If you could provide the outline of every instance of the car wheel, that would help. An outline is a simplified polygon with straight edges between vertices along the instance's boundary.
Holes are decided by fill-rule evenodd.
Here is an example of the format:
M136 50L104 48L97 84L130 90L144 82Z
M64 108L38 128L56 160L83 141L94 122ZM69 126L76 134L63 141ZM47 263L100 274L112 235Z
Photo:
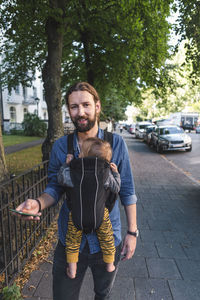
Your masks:
M187 152L191 152L192 150L192 144L191 147L188 149L186 149Z
M159 144L157 142L156 148L156 152L159 153L163 153L163 151Z

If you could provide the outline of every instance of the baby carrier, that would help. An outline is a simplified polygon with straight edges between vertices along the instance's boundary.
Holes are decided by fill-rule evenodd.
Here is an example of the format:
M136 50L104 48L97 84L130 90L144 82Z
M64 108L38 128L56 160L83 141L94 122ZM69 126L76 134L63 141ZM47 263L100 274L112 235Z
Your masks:
M70 173L71 177L74 187L67 189L67 203L68 207L72 213L72 218L74 225L85 233L90 233L98 229L102 222L104 214L105 207L107 207L109 211L111 211L117 198L117 194L112 193L109 189L104 189L104 184L109 175L109 163L102 159L95 157L88 157L84 158L73 159L70 163ZM73 133L68 136L68 153L73 154ZM112 133L104 131L104 139L109 142L112 147L112 140L113 138Z

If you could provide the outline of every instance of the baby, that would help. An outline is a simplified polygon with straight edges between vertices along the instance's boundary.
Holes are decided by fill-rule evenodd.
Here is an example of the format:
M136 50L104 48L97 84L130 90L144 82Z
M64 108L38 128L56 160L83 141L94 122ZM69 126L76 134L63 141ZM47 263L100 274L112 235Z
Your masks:
M97 157L106 160L110 165L109 175L104 184L104 189L110 189L110 191L114 193L118 193L120 189L120 176L116 165L110 162L112 155L112 150L110 144L106 141L96 138L89 138L83 141L79 158L90 157ZM96 232L100 245L103 255L103 259L106 264L107 270L109 273L115 270L114 262L115 254L115 247L112 226L111 222L109 218L109 211L105 206L103 220L100 226L96 231ZM69 216L68 225L68 229L66 237L66 257L68 265L67 270L67 275L71 278L75 278L76 274L79 251L81 241L83 232L76 228L72 220L72 215L70 211ZM64 186L73 187L73 185L70 174L70 169L69 164L74 157L70 154L68 154L66 160L67 165L61 167L58 176L58 182Z

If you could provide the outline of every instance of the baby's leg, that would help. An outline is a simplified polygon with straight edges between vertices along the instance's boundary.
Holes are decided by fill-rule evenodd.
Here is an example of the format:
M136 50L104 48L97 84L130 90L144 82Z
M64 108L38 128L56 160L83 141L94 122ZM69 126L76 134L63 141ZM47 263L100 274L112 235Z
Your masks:
M106 268L108 272L113 272L115 269L114 263L107 263L107 264Z
M69 278L74 279L76 276L77 267L77 263L76 262L74 263L68 263L68 266L66 272Z
M104 215L104 217L101 225L96 231L99 241L101 249L103 253L103 258L104 262L108 265L106 267L108 272L111 272L115 270L114 262L115 258L115 253L116 249L115 248L114 239L111 221L110 221L109 217L109 213L107 208L105 208Z
M69 214L68 226L68 230L66 236L66 258L68 265L66 270L67 274L71 279L75 278L76 274L78 258L79 254L79 250L81 242L82 236L82 231L77 229L73 223L72 218L71 211Z

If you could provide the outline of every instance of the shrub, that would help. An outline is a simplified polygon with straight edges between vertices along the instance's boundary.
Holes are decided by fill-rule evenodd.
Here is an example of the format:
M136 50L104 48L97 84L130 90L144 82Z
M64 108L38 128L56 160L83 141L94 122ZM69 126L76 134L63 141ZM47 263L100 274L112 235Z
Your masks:
M24 130L11 129L10 132L11 135L18 135L23 136L24 134Z
M12 286L3 288L3 300L23 300L21 296L20 288L14 283Z
M41 136L41 137L45 136L47 127L46 125L37 115L28 113L24 116L24 120L22 123L24 130L24 134L28 136Z

